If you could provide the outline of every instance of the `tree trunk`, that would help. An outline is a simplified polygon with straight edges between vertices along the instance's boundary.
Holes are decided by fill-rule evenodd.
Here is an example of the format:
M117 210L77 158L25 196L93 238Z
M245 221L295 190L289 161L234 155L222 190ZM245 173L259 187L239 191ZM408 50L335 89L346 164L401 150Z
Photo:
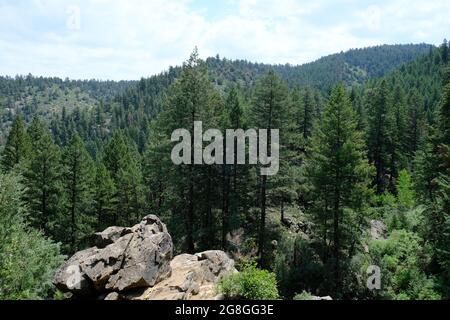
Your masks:
M226 173L226 166L224 163L222 166L222 231L221 246L223 250L226 250L226 236L228 232L228 183Z
M265 238L265 232L266 210L266 190L267 178L264 174L262 177L261 194L261 215L260 220L259 241L259 246L258 248L260 261L260 265L261 267L265 267L265 252L264 248Z
M195 249L194 247L193 234L193 228L194 208L194 204L193 200L194 196L194 190L193 171L193 167L192 165L188 168L190 168L190 172L189 193L189 200L187 216L186 218L187 236L186 240L187 244L187 252L190 253L194 253Z

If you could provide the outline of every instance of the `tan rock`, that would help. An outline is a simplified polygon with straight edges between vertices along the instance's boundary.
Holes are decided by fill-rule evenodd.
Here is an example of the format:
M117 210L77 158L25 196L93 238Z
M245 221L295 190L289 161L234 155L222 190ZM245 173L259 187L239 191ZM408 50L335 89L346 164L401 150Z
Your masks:
M185 254L178 255L171 261L172 275L168 278L160 282L153 287L149 288L140 296L133 298L139 300L213 300L222 299L216 290L216 285L221 278L226 275L235 272L234 261L227 256L223 251L207 251L195 255Z

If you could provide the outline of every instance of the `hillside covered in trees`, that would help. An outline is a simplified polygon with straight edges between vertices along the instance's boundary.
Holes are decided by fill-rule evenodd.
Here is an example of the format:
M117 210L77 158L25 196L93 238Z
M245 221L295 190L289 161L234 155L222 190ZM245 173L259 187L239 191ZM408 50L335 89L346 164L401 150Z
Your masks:
M220 287L226 293L247 276L272 278L273 289L264 296L240 295L250 298L306 299L312 295L329 295L335 299L449 299L450 294L450 76L448 45L446 41L439 47L421 44L371 47L335 54L301 66L260 64L216 58L201 60L196 50L182 66L136 82L74 81L31 77L0 78L1 169L0 180L0 299L41 298L62 298L50 282L55 270L68 255L85 248L91 234L111 226L132 226L149 213L157 215L167 224L177 252L196 252L212 249L223 249L235 260L242 276L224 280ZM280 129L280 168L278 174L271 176L260 175L261 165L216 164L206 165L175 165L171 159L171 133L178 128L192 129L195 121L202 121L204 129ZM366 286L368 266L378 266L382 274L382 287L375 291Z
M166 72L138 81L119 81L74 80L53 78L32 77L32 75L11 77L0 77L0 145L4 145L5 137L15 116L19 113L28 124L34 116L39 116L48 122L55 117L59 116L65 119L67 115L74 115L76 121L86 128L95 126L91 118L105 116L108 124L102 123L103 128L113 129L117 126L124 128L128 127L127 121L138 122L144 136L148 134L146 125L161 109L165 92L181 71L181 67L170 67ZM252 88L258 78L273 69L286 83L289 87L309 86L326 94L334 83L342 81L348 85L364 83L368 79L381 76L402 64L430 51L432 46L424 44L417 45L388 45L351 50L325 57L311 63L297 66L287 65L270 65L239 60L222 59L218 56L206 59L206 64L211 81L221 92L227 92L232 86L238 86L242 94L249 100ZM135 140L139 138L142 149L145 137L138 137L138 133L133 133ZM93 139L98 139L98 134L94 133Z

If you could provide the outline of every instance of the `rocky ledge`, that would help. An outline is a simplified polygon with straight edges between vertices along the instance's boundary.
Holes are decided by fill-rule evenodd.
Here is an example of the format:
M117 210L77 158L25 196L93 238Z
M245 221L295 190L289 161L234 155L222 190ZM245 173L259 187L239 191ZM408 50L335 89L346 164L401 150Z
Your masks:
M185 254L179 255L173 258L173 243L166 227L156 215L148 215L140 223L130 228L120 227L110 227L101 232L94 234L92 240L94 246L76 253L56 272L54 279L54 284L60 291L72 293L74 297L114 300L123 299L162 300L217 299L216 284L225 275L235 272L234 261L221 251L207 251L193 255Z

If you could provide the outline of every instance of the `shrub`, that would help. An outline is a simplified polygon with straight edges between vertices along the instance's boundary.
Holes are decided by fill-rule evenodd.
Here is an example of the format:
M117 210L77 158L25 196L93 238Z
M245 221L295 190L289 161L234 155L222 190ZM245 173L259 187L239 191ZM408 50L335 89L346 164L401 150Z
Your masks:
M23 189L17 176L10 174L6 175L0 174L0 290L0 300L33 299L44 299L52 296L54 288L51 282L55 271L63 262L63 258L60 254L59 244L54 243L37 230L28 226L25 222L27 215L26 208L21 200L23 196Z
M425 265L427 260L426 253L421 245L422 239L415 233L404 230L394 230L387 240L376 240L371 243L369 252L373 263L381 267L382 273L382 297L388 299L402 300L429 299L433 300L441 298L437 290L437 283L435 278L427 276L423 270L423 265Z
M294 296L293 300L313 300L314 296L308 292L306 291L304 291L300 294L298 294Z
M275 274L272 273L266 270L262 270L257 268L255 263L249 263L243 267L243 270L239 273L232 274L223 278L219 283L218 286L219 291L228 299L262 300L271 300L279 298Z

